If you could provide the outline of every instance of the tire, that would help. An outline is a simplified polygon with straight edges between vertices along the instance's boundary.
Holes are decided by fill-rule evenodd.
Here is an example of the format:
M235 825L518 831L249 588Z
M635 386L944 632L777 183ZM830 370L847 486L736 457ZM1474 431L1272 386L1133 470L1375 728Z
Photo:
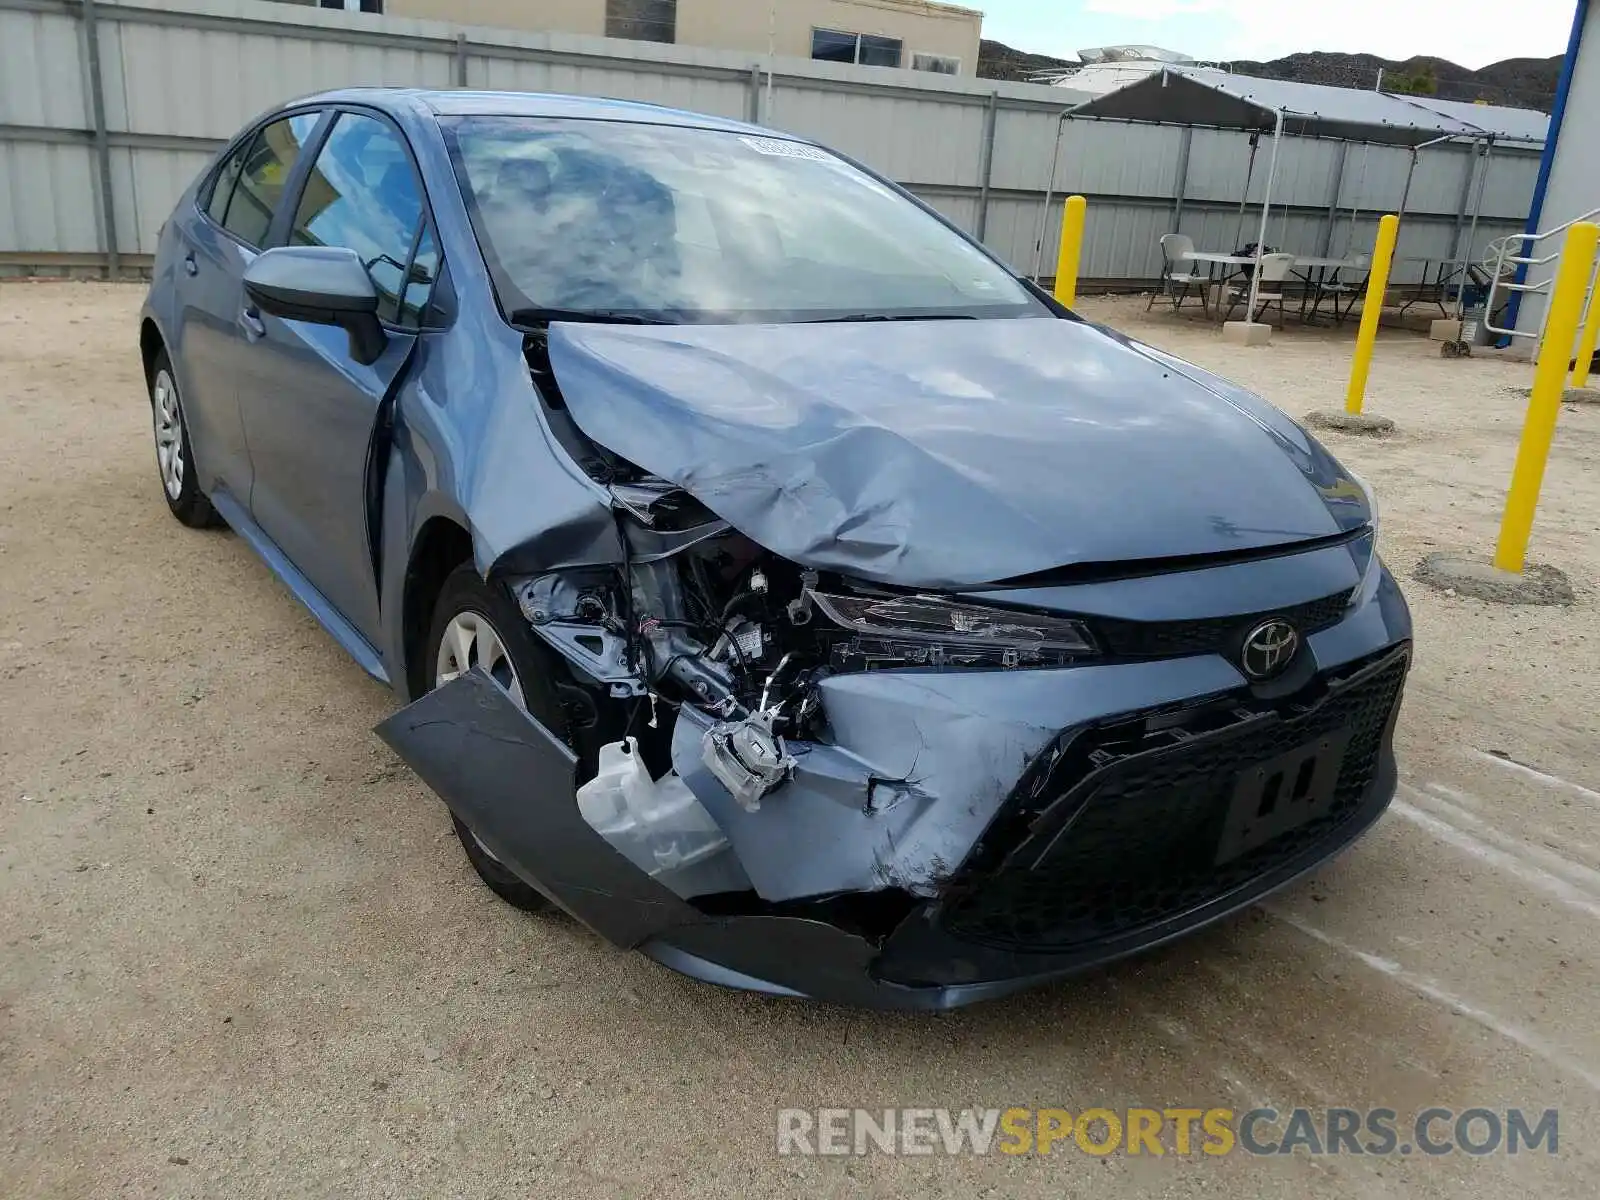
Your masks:
M555 688L557 666L551 654L529 634L521 613L503 589L489 587L469 561L450 572L436 600L421 667L421 687L428 691L448 681L456 671L484 666L481 659L487 656L489 673L523 707L549 729L570 740L568 721ZM484 846L465 823L452 812L452 820L469 862L490 889L513 906L530 913L552 909L549 900L504 865ZM477 634L469 641L462 637L470 625Z
M151 404L158 472L169 510L184 525L195 528L218 527L224 523L198 485L190 434L169 356L164 349L158 352L152 364L147 383Z

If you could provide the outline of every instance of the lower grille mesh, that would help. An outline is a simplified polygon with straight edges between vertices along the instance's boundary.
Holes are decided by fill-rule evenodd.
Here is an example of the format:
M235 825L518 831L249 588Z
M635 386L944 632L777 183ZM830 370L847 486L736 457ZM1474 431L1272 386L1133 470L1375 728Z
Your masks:
M1122 935L1176 916L1228 893L1312 847L1352 817L1376 775L1385 730L1400 693L1407 662L1401 656L1369 678L1343 689L1306 715L1129 758L1087 778L1064 781L1057 803L1080 808L1075 821L1031 868L1009 863L989 877L953 885L942 919L947 931L959 937L1009 949L1039 951L1065 949ZM1331 809L1232 861L1213 865L1235 784L1242 771L1326 735L1346 730L1351 734L1341 762Z

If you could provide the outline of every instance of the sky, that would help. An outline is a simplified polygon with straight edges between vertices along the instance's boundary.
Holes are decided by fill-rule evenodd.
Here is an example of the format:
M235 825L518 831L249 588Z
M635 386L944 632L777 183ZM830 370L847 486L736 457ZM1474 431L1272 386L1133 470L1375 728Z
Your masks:
M1518 0L1513 4L1496 4L1486 0L955 0L985 12L984 35L1025 51L1072 58L1080 48L1127 43L1153 44L1206 60L1265 60L1304 50L1364 52L1399 60L1426 53L1474 69L1511 57L1547 57L1564 54L1577 0Z

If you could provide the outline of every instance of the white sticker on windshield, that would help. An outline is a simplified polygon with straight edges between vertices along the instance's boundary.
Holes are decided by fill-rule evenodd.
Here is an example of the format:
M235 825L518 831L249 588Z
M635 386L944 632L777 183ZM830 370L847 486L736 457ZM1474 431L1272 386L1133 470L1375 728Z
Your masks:
M787 140L740 135L740 140L761 154L772 156L795 158L824 162L835 162L833 156L813 146Z

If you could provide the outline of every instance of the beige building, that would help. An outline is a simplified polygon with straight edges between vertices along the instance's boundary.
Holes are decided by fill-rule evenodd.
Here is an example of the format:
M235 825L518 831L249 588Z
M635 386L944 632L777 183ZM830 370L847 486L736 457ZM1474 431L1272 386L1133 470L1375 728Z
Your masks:
M976 74L982 17L979 11L929 0L320 0L320 7L341 8L460 23L663 42L765 55L770 47L779 55L865 65L927 70L970 77Z

